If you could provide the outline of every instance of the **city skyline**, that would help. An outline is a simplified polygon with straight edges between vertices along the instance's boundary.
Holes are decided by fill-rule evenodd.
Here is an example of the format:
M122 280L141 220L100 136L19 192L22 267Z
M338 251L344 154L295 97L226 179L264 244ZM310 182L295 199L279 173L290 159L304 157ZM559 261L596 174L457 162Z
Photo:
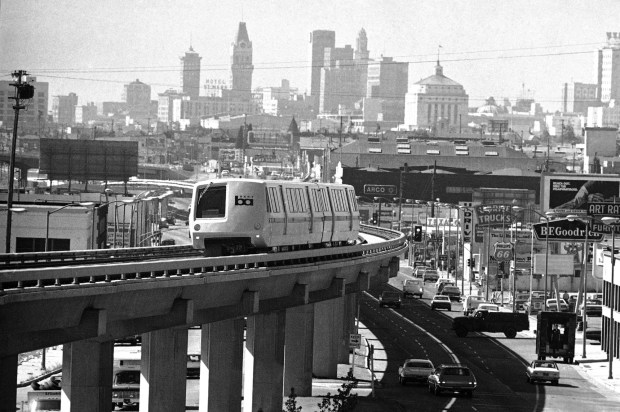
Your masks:
M230 75L230 49L240 22L245 21L254 54L253 86L279 86L283 78L302 93L306 91L310 74L309 37L312 30L333 30L336 34L336 47L355 46L358 31L365 28L371 58L392 57L396 62L409 62L409 85L432 74L438 54L446 76L463 85L470 97L470 107L480 106L491 95L499 102L508 97L513 102L523 94L533 98L549 111L561 109L561 84L568 82L596 83L596 51L604 45L607 31L620 31L614 19L620 4L611 0L597 1L595 10L591 3L582 1L509 1L500 3L488 1L467 2L387 0L380 6L346 0L335 4L319 0L310 5L299 1L271 1L264 4L235 0L222 5L212 1L187 1L180 4L166 0L100 3L92 1L71 2L64 0L51 3L27 0L20 2L2 2L0 8L0 79L8 80L12 71L22 69L50 85L50 96L77 93L80 105L88 102L120 101L124 85L138 79L152 87L152 100L168 88L180 89L181 57L191 46L201 57L201 88L206 79L228 79Z

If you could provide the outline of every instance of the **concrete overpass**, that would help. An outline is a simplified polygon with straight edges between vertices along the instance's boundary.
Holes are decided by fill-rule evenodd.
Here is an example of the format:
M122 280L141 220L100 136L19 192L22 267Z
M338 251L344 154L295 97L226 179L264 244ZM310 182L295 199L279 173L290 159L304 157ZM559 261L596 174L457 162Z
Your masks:
M311 396L312 377L336 377L337 364L348 361L348 335L353 331L357 294L375 283L385 282L398 272L398 256L406 251L406 242L401 233L363 225L363 234L375 241L350 247L245 256L167 260L0 271L0 412L15 411L18 353L63 344L62 411L110 411L114 338L142 333L140 411L182 411L185 407L187 329L194 325L202 325L200 411L241 411L252 411L279 411L292 386L299 396Z

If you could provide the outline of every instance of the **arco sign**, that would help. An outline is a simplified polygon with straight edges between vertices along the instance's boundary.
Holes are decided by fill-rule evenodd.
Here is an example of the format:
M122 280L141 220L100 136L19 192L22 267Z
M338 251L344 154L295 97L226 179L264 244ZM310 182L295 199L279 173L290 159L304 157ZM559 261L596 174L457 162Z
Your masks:
M393 185L386 185L368 184L364 184L364 195L384 195L393 196L397 195L397 187Z

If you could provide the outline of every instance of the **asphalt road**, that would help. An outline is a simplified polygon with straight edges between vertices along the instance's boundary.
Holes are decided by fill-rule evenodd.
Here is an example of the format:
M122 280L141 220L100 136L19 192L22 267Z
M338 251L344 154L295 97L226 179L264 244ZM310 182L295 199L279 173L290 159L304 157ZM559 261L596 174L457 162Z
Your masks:
M380 397L398 402L408 411L582 411L586 410L607 411L618 410L620 398L616 393L606 393L580 375L574 365L560 364L561 378L558 387L547 384L528 384L525 378L525 367L535 356L535 338L529 333L518 333L516 339L508 339L502 334L471 334L464 338L458 338L451 329L452 317L462 316L462 304L453 304L453 312L429 310L430 300L434 293L434 285L428 283L422 299L408 298L401 309L380 308L375 299L367 297L362 298L360 320L375 334L386 351L376 354L382 358L375 361L385 363L385 375L379 376L381 387L377 392ZM471 399L461 395L442 394L438 397L428 392L426 385L416 384L399 385L397 378L398 368L405 358L429 358L436 365L458 361L470 367L477 379L478 387ZM400 274L389 283L400 290L405 276ZM376 298L381 291L376 290L371 292Z

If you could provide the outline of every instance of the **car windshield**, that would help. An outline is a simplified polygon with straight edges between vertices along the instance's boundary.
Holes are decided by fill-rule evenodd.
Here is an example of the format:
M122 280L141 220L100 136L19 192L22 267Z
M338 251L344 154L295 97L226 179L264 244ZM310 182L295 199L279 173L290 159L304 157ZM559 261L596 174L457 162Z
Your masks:
M470 373L469 369L465 368L446 368L443 373L444 375L457 376L468 376L471 374Z
M449 297L440 295L438 295L434 297L434 300L449 300Z
M557 366L555 363L551 362L547 362L541 361L543 362L535 362L535 367L550 368L557 368Z
M406 367L414 368L432 368L432 366L430 362L426 361L409 361L411 362L407 362Z
M116 374L116 384L120 385L129 384L140 384L140 371L135 371L121 371Z

